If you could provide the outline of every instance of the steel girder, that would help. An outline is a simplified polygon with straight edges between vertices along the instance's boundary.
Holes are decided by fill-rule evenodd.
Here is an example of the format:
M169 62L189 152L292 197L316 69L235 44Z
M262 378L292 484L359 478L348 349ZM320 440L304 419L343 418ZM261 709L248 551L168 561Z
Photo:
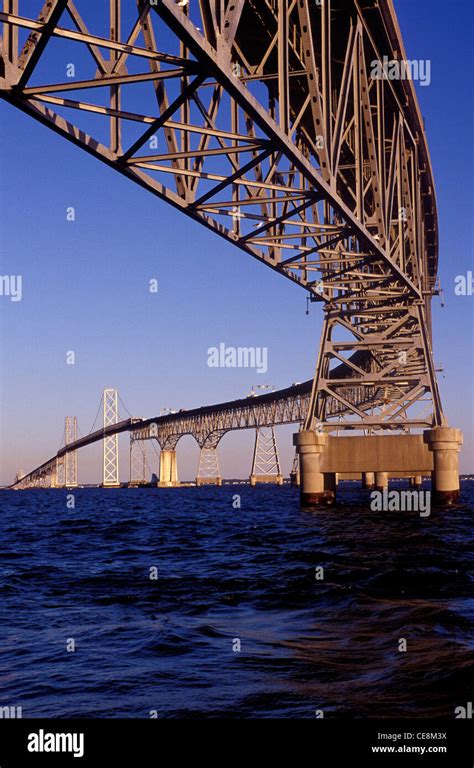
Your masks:
M193 436L201 448L216 449L223 436L230 431L302 422L306 418L310 399L310 391L300 392L296 387L294 392L290 390L272 393L275 397L265 396L232 402L217 406L211 406L154 420L149 419L141 425L137 424L132 427L135 440L156 439L162 450L174 450L181 437L188 435Z
M191 4L169 0L111 0L91 8L84 0L48 0L38 15L28 15L29 0L4 0L0 84L0 96L302 287L324 306L325 318L311 405L305 422L308 428L380 430L429 426L444 423L432 355L430 305L437 269L437 216L432 176L425 136L412 83L372 78L371 62L405 55L391 1L366 0L363 10L356 0L324 0L320 5L306 0L200 0ZM86 80L54 78L54 45L82 47L81 69L90 73ZM343 362L343 377L335 378L334 369Z
M36 487L44 488L47 487L56 487L57 467L57 461L55 456L54 458L16 482L11 487L17 490L23 490Z

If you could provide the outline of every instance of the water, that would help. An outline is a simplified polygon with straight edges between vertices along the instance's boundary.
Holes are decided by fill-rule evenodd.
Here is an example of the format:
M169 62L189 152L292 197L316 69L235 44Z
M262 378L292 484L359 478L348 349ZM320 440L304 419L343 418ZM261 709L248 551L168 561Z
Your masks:
M149 717L153 710L160 717L314 717L317 709L327 717L454 717L454 708L472 700L474 619L472 524L474 482L464 482L461 505L423 519L413 513L377 513L369 511L367 494L349 483L339 497L344 503L335 509L312 512L299 510L298 491L287 486L120 490L76 490L76 509L67 509L64 491L0 492L0 706L22 706L23 717ZM324 567L324 581L314 578L318 567ZM241 496L241 509L233 508L235 493ZM401 637L407 641L407 652L398 651ZM65 650L74 639L75 653ZM157 567L158 580L149 578Z

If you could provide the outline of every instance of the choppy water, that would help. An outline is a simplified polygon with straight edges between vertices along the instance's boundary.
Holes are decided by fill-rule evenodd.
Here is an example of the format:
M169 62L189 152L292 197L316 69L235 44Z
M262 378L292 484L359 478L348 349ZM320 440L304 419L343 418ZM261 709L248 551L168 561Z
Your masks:
M326 717L453 717L454 708L473 700L474 561L472 528L474 482L465 482L461 505L423 519L413 513L371 513L367 495L351 484L339 495L345 505L312 513L300 510L296 488L232 486L204 489L76 490L76 509L66 508L66 491L0 492L0 706L22 706L24 717L148 717L153 709L162 717L242 716L247 717L315 717L315 710L323 710ZM399 652L399 638L407 639L407 652ZM234 494L241 495L241 509L233 508ZM75 653L65 650L69 639L76 641ZM324 567L324 581L314 578L319 566ZM158 580L150 579L152 567L158 567Z

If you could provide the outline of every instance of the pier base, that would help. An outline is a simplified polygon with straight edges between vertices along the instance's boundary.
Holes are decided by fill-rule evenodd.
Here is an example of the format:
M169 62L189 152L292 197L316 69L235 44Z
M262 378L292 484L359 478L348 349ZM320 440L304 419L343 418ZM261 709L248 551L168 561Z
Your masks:
M433 503L439 505L449 505L457 502L460 491L458 458L463 439L460 429L437 427L420 434L350 436L330 436L322 433L305 430L292 436L299 455L301 484L301 502L303 506L316 506L333 504L335 500L336 479L338 475L344 479L362 479L363 487L370 490L374 487L381 491L388 487L389 478L409 478L413 488L421 487L424 476L432 476Z
M434 503L440 505L451 505L457 502L459 498L460 490L458 459L460 448L463 442L462 432L458 429L445 427L437 427L427 432L424 436L430 452L433 454L432 491Z
M208 485L222 486L223 482L221 477L196 477L196 486L198 487Z
M299 469L297 472L293 472L293 470L290 474L290 483L292 487L299 487L300 485L300 474Z
M373 490L375 486L375 473L371 472L364 472L362 475L362 487L367 490Z
M251 488L254 487L258 484L275 484L280 486L283 485L283 476L279 474L277 475L262 475L252 474L249 479Z
M326 435L307 430L302 430L294 436L294 444L298 450L300 465L300 492L301 504L306 507L312 507L334 505L336 492L335 472L325 473L321 471L321 464L323 453L326 447L328 439Z
M375 472L375 485L376 489L380 491L388 487L389 476L387 472Z

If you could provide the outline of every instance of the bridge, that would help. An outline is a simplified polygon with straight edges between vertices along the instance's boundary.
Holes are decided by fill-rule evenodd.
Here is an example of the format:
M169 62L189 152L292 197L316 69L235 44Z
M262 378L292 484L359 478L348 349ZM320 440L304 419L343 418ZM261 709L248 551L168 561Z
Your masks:
M336 474L373 475L377 487L385 487L392 472L416 476L430 471L436 500L447 504L459 495L458 455L463 435L448 425L439 394L432 348L431 301L437 290L438 230L435 188L426 135L412 79L401 75L392 79L381 64L408 62L392 0L223 0L112 0L92 5L84 0L47 0L42 7L34 0L3 0L0 58L0 97L213 232L304 289L323 309L323 327L319 353L302 429L295 438L300 463L302 500L306 505L334 502ZM80 81L70 72L66 78L55 54L58 45L81 57L81 70L90 74Z
M201 449L200 461L196 480L197 484L211 483L220 484L221 478L218 470L217 446L226 433L230 431L252 429L257 432L251 476L255 481L280 481L281 472L255 472L256 467L262 463L270 469L280 468L279 459L274 436L274 426L288 424L302 424L307 414L312 383L308 381L279 391L256 395L212 406L180 411L147 419L129 418L120 420L118 416L118 391L113 389L105 389L101 403L103 414L103 426L78 439L76 417L66 417L64 444L53 457L16 481L11 487L18 489L37 487L74 487L78 484L77 453L80 449L97 442L103 442L103 467L102 486L107 487L119 486L117 436L127 431L130 435L130 484L145 484L146 473L144 441L156 441L160 449L159 483L161 487L178 485L176 450L179 440L186 435L193 436ZM264 442L271 439L271 456L263 456L268 447Z

